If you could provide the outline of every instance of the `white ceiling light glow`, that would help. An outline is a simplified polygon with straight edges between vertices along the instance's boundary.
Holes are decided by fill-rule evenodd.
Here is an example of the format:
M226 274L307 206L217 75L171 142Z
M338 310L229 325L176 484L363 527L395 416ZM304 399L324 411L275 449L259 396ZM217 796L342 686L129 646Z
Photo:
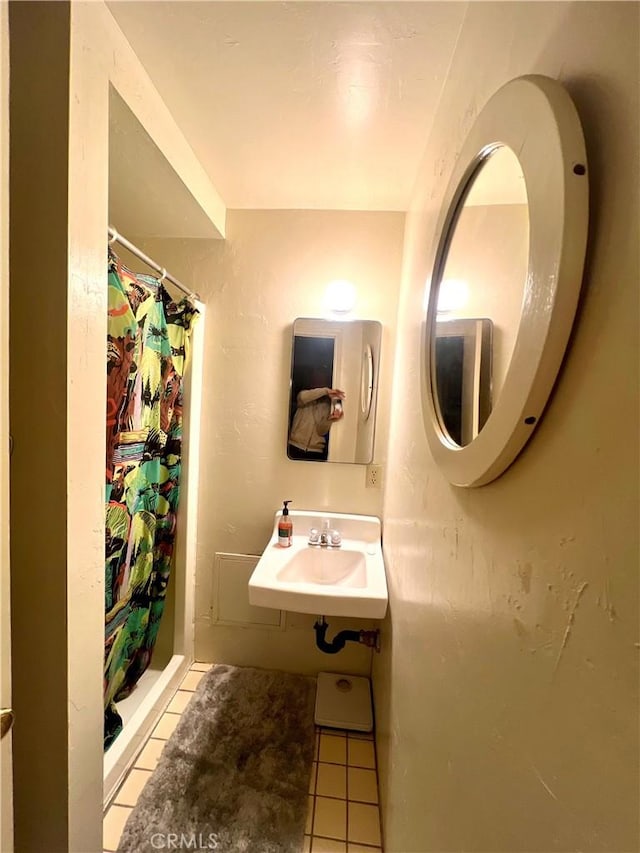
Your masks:
M324 306L328 311L336 313L348 313L354 308L357 294L354 284L346 280L334 280L329 283L326 288L324 298Z
M437 311L439 313L459 311L466 306L469 298L469 288L468 284L465 280L450 278L442 281L438 294Z

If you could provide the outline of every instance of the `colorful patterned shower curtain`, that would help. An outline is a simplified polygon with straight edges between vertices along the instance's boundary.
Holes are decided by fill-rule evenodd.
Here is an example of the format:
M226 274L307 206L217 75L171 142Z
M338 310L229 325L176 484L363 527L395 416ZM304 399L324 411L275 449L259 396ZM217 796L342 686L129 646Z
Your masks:
M106 509L105 609L106 619L104 677L105 722L104 745L107 750L123 727L114 702L127 697L150 663L164 607L174 543L180 479L182 430L182 384L192 328L198 312L187 299L175 304L160 282L153 277L127 271L110 249L108 278Z

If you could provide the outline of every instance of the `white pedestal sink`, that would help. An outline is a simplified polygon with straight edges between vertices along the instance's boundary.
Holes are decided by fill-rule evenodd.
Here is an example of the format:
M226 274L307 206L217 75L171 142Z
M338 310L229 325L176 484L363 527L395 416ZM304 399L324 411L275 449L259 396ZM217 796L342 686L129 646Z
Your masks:
M377 517L336 513L297 510L288 512L293 524L292 547L284 548L278 544L277 527L281 511L276 512L272 537L266 547L249 581L249 602L254 605L317 615L381 619L385 616L388 600L386 578L381 545L381 524ZM308 545L309 531L314 527L321 530L327 518L330 526L342 534L342 545L338 548Z

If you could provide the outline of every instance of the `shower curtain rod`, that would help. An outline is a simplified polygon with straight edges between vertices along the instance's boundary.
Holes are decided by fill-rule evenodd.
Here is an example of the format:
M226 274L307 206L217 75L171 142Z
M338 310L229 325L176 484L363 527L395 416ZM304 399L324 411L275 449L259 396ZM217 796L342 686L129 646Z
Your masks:
M156 271L160 274L160 283L165 280L169 281L193 300L201 301L199 295L187 287L174 277L136 246L124 237L114 228L110 226L108 227L109 243L117 242L148 266Z

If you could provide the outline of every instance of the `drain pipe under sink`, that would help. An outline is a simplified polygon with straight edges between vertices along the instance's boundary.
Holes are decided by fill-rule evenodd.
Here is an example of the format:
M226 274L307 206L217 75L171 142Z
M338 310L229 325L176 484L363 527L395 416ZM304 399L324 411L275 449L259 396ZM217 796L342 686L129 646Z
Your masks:
M323 615L314 625L316 637L316 645L323 652L329 654L334 654L342 650L347 642L356 642L365 645L380 652L379 639L379 629L371 630L343 630L338 633L331 642L327 642L326 635L329 626Z

